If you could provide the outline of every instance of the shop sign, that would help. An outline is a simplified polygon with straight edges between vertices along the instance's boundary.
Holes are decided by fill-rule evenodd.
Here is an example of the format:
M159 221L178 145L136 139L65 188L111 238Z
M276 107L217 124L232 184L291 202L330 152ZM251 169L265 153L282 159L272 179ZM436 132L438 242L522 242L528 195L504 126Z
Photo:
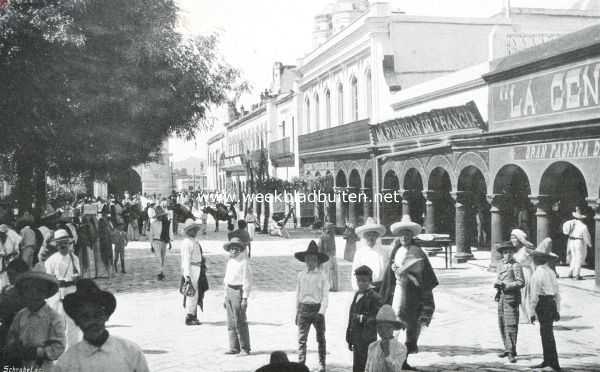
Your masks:
M94 204L84 204L83 209L83 215L97 215L98 211L98 205Z
M539 118L569 112L583 111L600 108L600 60L576 64L548 72L533 74L527 77L493 85L490 89L490 122L497 123L513 121L522 119Z
M570 141L551 143L526 145L522 146L517 146L513 148L513 158L516 160L544 160L561 159L600 158L600 140L577 140L575 141Z
M391 120L371 127L373 137L377 143L382 143L395 141L411 137L429 135L444 132L468 129L485 129L485 124L474 101L470 101L466 105L433 110L413 116L405 117Z

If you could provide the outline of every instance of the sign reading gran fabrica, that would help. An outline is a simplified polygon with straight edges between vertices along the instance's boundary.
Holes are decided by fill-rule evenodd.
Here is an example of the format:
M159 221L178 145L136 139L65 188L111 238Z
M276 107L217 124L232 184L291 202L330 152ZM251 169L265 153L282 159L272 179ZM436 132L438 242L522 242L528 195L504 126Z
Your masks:
M470 129L485 129L485 124L474 102L470 101L466 105L433 110L413 116L404 117L390 120L380 124L371 126L372 135L376 143L381 143L392 142L412 137L430 135L450 131Z
M570 122L588 119L597 116L600 109L600 58L590 60L506 81L492 85L490 89L490 131L511 129L521 127L525 124L531 126Z

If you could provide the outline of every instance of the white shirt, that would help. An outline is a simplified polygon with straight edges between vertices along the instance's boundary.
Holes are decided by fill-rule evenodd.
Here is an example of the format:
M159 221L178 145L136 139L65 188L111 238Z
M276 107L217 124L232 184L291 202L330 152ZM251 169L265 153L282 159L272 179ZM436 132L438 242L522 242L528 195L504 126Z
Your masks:
M58 360L54 367L54 372L150 372L147 363L142 351L136 344L124 339L110 335L104 344L99 347L93 346L84 340L69 348Z
M203 258L201 248L199 243L191 239L186 237L183 241L181 245L181 261L182 275L185 277L190 276L191 266L192 263L200 263Z
M247 259L247 255L242 252L236 257L228 259L224 280L224 284L226 288L229 285L242 285L242 298L247 299L250 293L252 285L252 274L249 263Z
M63 255L59 252L55 252L46 260L45 265L46 271L47 273L55 276L58 280L69 281L73 281L75 277L79 275L80 271L80 266L78 258L76 255L72 254ZM74 268L78 269L76 275Z
M311 271L306 270L299 272L297 280L297 303L314 304L321 304L319 311L320 314L325 314L328 304L329 284L329 280L325 273L318 269Z
M583 222L577 219L573 219L568 221L563 224L563 234L567 235L572 238L581 239L586 247L592 247L591 236L587 227Z
M19 253L19 244L21 243L22 237L15 231L9 228L7 232L7 238L4 244L0 242L0 256L6 255L6 256Z
M530 280L530 308L533 314L534 312L539 300L538 296L543 295L554 295L557 308L557 311L560 312L560 298L559 287L555 272L546 264L537 266Z
M352 280L352 288L356 291L358 288L354 271L359 267L366 265L373 271L373 282L378 282L382 280L386 270L389 257L391 253L388 247L383 247L378 241L373 248L369 247L365 241L362 240L355 254L353 262L351 274Z
M403 265L407 252L407 248L402 246L398 248L394 257L394 263L399 267Z
M402 368L407 357L407 349L405 345L399 342L394 338L389 340L389 354L386 358L380 345L383 340L378 340L370 344L368 348L368 354L366 363L365 372L398 372L402 371Z

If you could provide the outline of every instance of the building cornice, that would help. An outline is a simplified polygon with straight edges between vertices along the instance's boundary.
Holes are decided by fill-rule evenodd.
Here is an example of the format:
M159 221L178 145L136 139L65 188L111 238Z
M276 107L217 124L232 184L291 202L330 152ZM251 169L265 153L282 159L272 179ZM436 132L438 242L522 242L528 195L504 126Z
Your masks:
M211 145L216 142L224 138L224 134L225 133L221 132L209 138L206 143L207 143L207 146Z
M224 125L227 130L231 130L242 125L244 123L259 116L264 113L266 113L266 105L261 105L260 107L244 116L232 122L228 123Z
M467 81L445 88L406 99L391 105L394 110L398 110L410 107L419 104L428 102L437 99L482 87L486 86L486 82L481 78L476 78L471 80Z

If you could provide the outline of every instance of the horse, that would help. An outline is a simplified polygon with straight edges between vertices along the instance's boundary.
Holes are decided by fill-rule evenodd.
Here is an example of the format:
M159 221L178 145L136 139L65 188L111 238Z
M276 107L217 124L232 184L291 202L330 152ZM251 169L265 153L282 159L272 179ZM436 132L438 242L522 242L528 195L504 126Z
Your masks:
M231 225L231 220L232 218L224 204L217 204L216 209L209 206L203 208L203 212L211 215L215 221L216 228L215 232L219 232L219 221L227 221L228 225Z
M187 207L181 204L177 203L172 207L174 219L179 223L184 223L188 219L196 220L196 218Z

